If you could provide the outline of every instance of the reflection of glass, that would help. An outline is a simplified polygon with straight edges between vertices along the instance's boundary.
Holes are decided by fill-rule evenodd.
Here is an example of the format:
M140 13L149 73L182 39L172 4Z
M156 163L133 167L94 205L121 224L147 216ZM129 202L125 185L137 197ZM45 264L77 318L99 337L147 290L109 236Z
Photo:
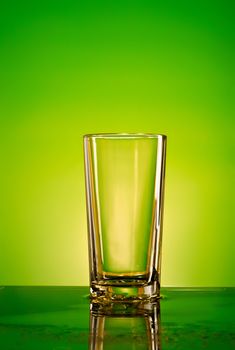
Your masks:
M149 350L160 350L161 348L159 333L160 319L160 303L158 302L154 304L144 304L133 307L129 304L125 304L102 306L99 304L91 304L90 317L90 327L89 350L128 350L132 349Z
M87 206L89 239L90 277L92 297L102 301L110 300L135 300L159 298L161 249L161 240L163 209L164 177L166 146L166 136L151 134L98 134L96 135L85 135L84 142Z

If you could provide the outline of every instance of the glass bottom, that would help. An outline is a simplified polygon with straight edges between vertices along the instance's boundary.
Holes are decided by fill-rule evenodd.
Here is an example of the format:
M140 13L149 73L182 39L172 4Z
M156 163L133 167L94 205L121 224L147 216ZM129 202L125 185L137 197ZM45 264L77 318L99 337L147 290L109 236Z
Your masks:
M90 293L91 298L93 303L111 303L115 302L135 303L147 301L145 302L151 302L155 301L160 298L160 285L158 281L154 281L146 285L136 285L132 284L132 285L128 284L128 285L123 284L114 285L116 284L111 285L111 284L107 285L94 283L91 284Z

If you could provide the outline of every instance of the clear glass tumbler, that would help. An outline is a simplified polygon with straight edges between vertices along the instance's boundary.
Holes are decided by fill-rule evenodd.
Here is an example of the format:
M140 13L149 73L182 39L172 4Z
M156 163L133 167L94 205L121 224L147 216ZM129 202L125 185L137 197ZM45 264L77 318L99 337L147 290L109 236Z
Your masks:
M84 147L88 232L90 279L91 297L97 301L125 301L152 300L158 298L160 294L160 277L164 187L166 148L166 136L154 134L94 134L84 136Z

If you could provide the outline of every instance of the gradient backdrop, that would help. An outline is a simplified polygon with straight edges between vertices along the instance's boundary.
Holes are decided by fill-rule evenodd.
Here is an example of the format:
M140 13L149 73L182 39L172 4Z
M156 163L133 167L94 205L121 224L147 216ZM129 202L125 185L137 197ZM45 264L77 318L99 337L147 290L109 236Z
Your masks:
M83 164L82 134L97 132L150 132L168 134L168 143L162 281L163 286L235 286L234 191L234 58L232 54L234 29L234 2L224 0L134 1L122 0L114 1L62 0L10 1L0 3L0 151L1 155L0 194L0 284L39 285L88 285L88 275L85 200Z

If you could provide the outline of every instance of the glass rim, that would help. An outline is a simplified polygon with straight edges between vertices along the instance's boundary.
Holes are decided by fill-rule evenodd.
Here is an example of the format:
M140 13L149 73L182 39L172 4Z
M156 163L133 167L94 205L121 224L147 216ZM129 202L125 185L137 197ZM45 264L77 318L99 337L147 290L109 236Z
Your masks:
M150 133L95 133L93 134L87 134L83 135L83 138L86 139L92 139L92 138L96 139L100 138L101 139L129 139L134 138L132 139L151 138L160 138L165 139L168 137L164 134Z

